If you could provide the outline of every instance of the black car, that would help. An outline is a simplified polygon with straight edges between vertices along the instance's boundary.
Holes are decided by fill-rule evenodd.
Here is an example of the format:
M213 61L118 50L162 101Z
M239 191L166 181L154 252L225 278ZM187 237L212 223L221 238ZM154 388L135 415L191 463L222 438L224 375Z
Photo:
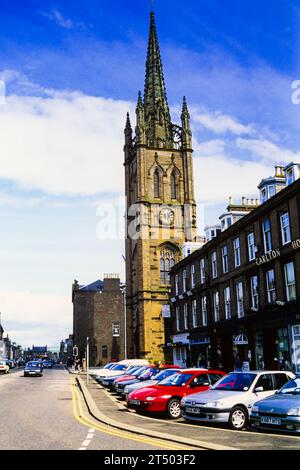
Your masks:
M27 363L24 370L24 377L29 376L37 376L41 377L43 374L43 369L40 361L31 361Z

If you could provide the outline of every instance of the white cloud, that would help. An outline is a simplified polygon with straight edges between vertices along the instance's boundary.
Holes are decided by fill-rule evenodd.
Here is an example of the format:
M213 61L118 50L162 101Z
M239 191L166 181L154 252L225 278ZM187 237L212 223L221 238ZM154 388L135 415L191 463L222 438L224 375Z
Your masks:
M36 293L24 291L2 291L0 294L0 302L2 314L2 322L6 334L8 333L11 339L26 346L34 344L57 344L59 340L65 337L72 330L72 307L71 298L67 296L43 293Z
M14 181L22 187L38 189L53 194L73 194L88 195L119 191L123 186L123 151L124 137L123 130L125 123L126 112L132 108L129 102L93 97L74 92L65 92L59 93L48 90L50 97L8 96L6 106L0 106L0 177Z
M220 113L222 112L206 113L200 113L196 111L192 115L193 122L199 123L208 130L213 132L217 134L225 134L230 133L236 135L251 134L253 131L253 125L244 125L239 122L231 116Z
M74 23L73 22L72 20L63 16L62 13L57 10L52 10L50 13L46 12L42 12L41 15L48 18L49 20L53 21L58 25L66 29L70 29L72 28Z
M197 198L200 203L216 205L224 202L224 209L228 204L228 197L233 196L236 200L240 200L242 196L251 197L258 197L258 193L257 186L263 177L269 176L270 170L270 166L265 165L257 162L230 160L228 157L219 155L220 156L207 156L194 159L194 173L195 177Z
M241 149L250 151L252 154L265 162L278 163L288 163L291 161L295 161L300 160L300 152L294 152L290 150L281 148L277 145L270 141L265 139L249 139L237 138L236 143L237 147Z

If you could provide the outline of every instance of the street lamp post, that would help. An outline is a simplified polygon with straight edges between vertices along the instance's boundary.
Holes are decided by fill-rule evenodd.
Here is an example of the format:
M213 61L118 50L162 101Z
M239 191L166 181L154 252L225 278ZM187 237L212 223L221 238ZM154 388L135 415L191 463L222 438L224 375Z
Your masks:
M86 369L87 385L89 381L89 337L87 337L87 341L86 354Z
M127 359L127 324L126 305L126 286L124 283L121 287L121 291L123 296L123 307L124 325L124 359Z

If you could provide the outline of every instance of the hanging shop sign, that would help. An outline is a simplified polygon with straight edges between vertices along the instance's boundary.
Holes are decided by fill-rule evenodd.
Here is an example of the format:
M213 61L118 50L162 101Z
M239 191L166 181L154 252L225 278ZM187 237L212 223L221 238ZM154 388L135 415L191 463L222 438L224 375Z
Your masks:
M163 305L162 308L162 317L165 318L171 318L171 316L170 305Z

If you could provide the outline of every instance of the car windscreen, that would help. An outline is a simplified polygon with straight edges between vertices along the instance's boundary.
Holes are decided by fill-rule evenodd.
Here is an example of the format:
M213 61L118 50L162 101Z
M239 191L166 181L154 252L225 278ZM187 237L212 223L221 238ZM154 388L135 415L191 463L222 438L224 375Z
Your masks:
M158 383L158 386L184 386L193 376L193 374L175 374L163 380Z
M292 380L291 380L282 387L278 393L281 394L291 394L300 395L300 378L296 378Z
M140 379L144 380L151 377L156 373L157 373L157 369L153 368L148 368L142 372L139 377Z
M126 366L124 365L119 364L115 366L115 368L114 366L112 370L116 371L121 370L125 370L126 368Z
M40 363L36 362L31 362L30 364L29 362L26 366L26 367L31 368L40 368Z
M257 374L245 373L233 373L228 375L216 383L211 389L217 390L230 391L237 391L241 392L244 391L248 391L252 384Z
M152 378L155 380L161 381L168 377L171 377L169 376L174 375L179 372L179 370L173 369L171 370L167 370L161 371L156 375Z

